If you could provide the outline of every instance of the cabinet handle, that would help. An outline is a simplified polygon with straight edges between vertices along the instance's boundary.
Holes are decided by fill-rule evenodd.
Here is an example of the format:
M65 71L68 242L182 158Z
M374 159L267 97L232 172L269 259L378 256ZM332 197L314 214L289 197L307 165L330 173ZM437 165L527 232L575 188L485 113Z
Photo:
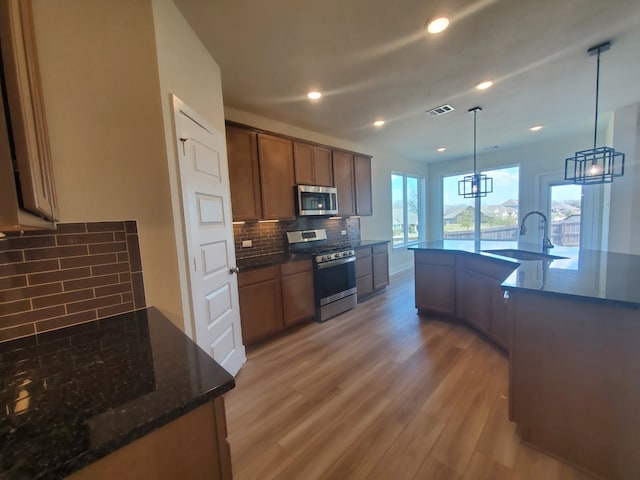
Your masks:
M239 273L239 271L240 271L238 267L232 267L229 269L229 273L232 274L236 273L235 274Z

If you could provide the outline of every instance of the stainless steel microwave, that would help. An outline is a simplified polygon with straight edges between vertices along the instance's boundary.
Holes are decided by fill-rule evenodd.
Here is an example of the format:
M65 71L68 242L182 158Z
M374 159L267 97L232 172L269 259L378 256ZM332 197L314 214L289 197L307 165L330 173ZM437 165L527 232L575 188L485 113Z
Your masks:
M301 185L296 185L295 190L296 203L298 216L329 216L338 214L337 193L337 189L332 187Z

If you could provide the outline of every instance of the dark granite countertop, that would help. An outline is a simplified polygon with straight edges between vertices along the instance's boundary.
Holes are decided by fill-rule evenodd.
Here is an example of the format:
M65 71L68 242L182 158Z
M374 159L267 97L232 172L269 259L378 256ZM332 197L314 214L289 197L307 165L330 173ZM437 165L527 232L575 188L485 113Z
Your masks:
M354 248L372 246L390 242L390 240L360 240L358 241L352 241L351 244Z
M294 254L288 253L277 253L279 254L264 255L242 259L236 259L236 267L242 272L254 269L287 263L311 259L313 257L308 253L298 253Z
M634 255L557 246L547 252L553 255L567 257L563 259L522 261L483 252L492 249L515 249L539 252L540 246L512 241L487 241L477 242L469 240L447 240L434 242L424 242L408 248L415 250L442 250L466 252L516 263L518 268L501 284L508 290L525 290L542 294L566 296L572 296L579 300L596 301L623 305L634 308L640 308L640 255Z
M62 478L230 390L235 386L233 377L222 368L156 309L154 307L0 344L1 397L5 408L0 419L0 479L53 479Z

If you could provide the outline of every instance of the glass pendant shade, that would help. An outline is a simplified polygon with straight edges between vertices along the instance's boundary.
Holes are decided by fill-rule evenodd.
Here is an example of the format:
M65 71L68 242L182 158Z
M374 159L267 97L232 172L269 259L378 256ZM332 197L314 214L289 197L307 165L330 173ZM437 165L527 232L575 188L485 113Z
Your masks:
M598 116L599 85L600 57L601 52L609 50L611 46L610 41L593 47L588 50L589 55L597 55L595 111L595 120L593 142L593 148L579 151L573 156L565 159L565 179L577 184L583 185L611 183L614 177L619 177L624 175L625 154L610 147L596 147Z
M463 179L458 181L458 194L466 198L473 198L486 197L488 193L493 193L493 180L491 177L487 177L485 174L477 173L476 164L476 130L477 112L483 110L479 105L468 110L469 112L474 114L474 147L473 151L474 171L472 175L463 176Z

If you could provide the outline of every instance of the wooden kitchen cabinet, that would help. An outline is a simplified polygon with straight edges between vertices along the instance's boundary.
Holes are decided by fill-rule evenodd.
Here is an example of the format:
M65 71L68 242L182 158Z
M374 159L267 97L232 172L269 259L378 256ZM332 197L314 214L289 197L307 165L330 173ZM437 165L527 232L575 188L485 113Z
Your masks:
M300 262L286 263L281 265L282 296L283 312L283 321L285 327L292 326L312 318L315 314L314 280L311 260L298 261Z
M373 215L372 187L371 168L371 157L356 154L353 156L354 170L354 184L355 198L356 214L360 216L369 216Z
M269 220L290 219L295 218L294 194L293 192L294 178L293 149L293 142L288 139L258 132L258 152L263 219Z
M303 260L249 270L238 274L238 287L243 343L249 345L265 339L286 329L314 317L316 312L312 263L310 259Z
M356 282L358 301L364 300L371 295L379 292L385 288L389 283L388 260L388 256L387 243L368 246L355 247L356 260L355 265Z
M2 69L5 74L1 76L3 97L0 101L0 153L0 231L21 230L37 228L55 228L56 213L56 199L46 120L30 1L0 1L0 38Z
M372 246L372 259L373 281L373 286L374 290L379 290L385 287L389 284L388 252L387 243L383 244Z
M294 159L295 183L303 185L333 186L333 168L332 164L331 149L303 142L294 141Z
M472 254L459 254L457 265L457 317L467 322L492 339L505 349L509 349L509 327L508 310L504 300L504 294L501 284L515 268L514 263Z
M364 216L373 215L372 200L371 157L342 151L333 150L333 163L334 181L338 194L338 215L345 216L359 215Z
M420 310L431 311L450 316L456 316L456 254L444 251L424 251L416 250L414 255L415 269L415 306Z
M333 153L333 162L334 182L337 190L338 206L338 215L343 216L351 216L356 215L354 184L354 175L353 154L347 152L334 150Z
M238 287L243 344L248 345L284 329L282 302L282 292L279 266L276 265L238 273Z
M233 221L249 221L262 219L262 212L260 178L258 156L257 133L251 130L227 125L226 130L227 149L233 217Z

